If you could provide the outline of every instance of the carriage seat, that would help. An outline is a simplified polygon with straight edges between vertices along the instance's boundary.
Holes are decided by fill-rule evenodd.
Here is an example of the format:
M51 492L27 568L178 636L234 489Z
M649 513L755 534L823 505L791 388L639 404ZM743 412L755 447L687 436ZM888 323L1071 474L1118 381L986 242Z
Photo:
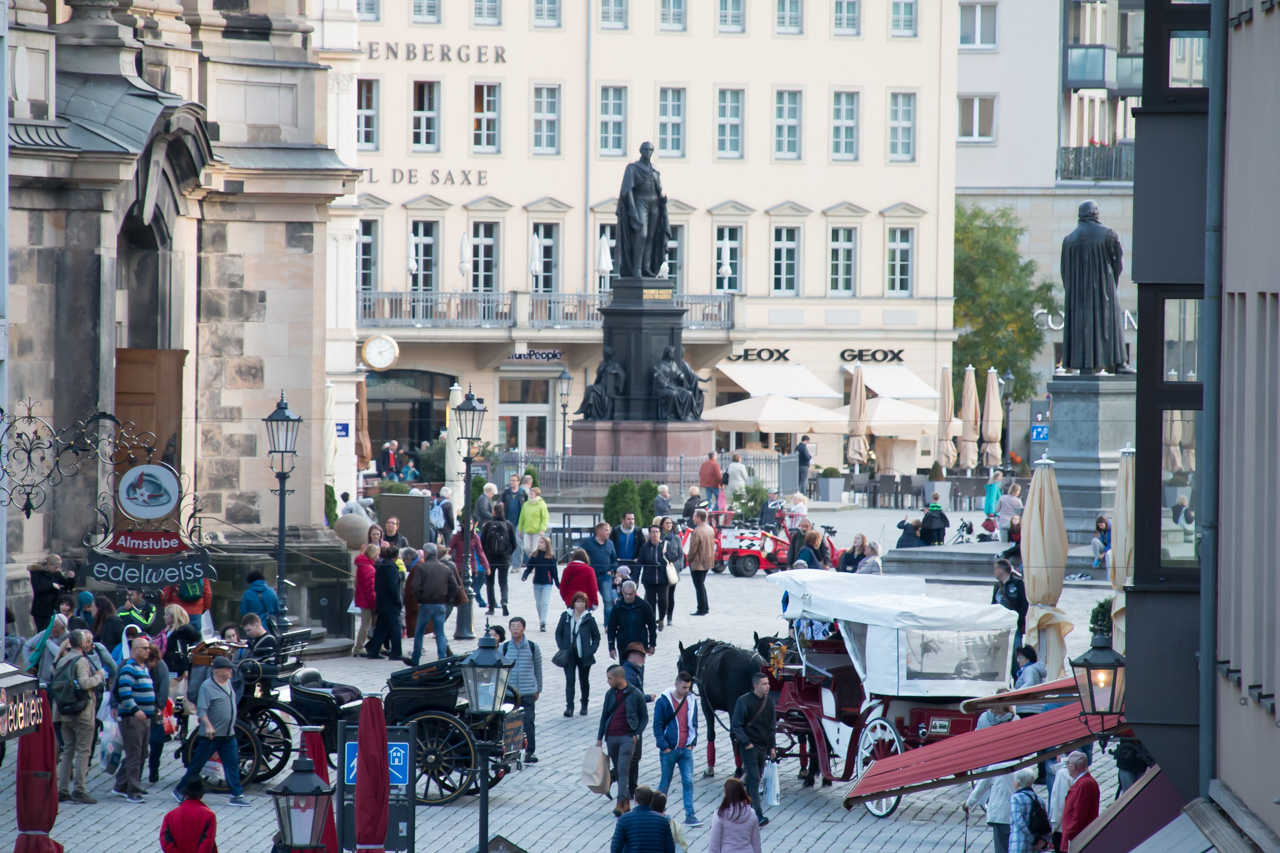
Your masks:
M352 708L358 713L363 697L362 691L354 686L326 681L317 668L305 667L295 672L289 679L291 704L295 706L319 704L335 709L337 716L346 717ZM310 715L299 708L300 712L310 719Z

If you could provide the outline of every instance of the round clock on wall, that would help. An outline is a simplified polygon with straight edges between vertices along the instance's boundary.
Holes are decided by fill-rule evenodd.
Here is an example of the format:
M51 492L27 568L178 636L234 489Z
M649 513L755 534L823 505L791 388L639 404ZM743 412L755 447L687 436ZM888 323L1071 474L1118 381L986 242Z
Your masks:
M399 348L397 343L392 337L385 335L377 335L368 339L363 346L362 353L364 362L372 369L378 371L387 370L395 364L399 355Z

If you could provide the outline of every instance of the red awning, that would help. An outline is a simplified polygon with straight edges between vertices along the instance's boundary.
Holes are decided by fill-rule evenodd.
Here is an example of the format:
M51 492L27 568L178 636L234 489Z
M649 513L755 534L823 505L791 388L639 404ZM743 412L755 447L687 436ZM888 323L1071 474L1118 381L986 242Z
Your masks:
M1003 775L1073 749L1098 738L1080 718L1080 706L1073 704L999 725L956 736L885 759L874 761L844 798L844 807L849 808L866 800L942 787L988 776ZM1111 730L1121 724L1121 717L1106 717L1104 730ZM991 765L1001 765L995 769L986 769Z
M1079 702L1079 690L1074 678L1069 677L1029 687L967 700L961 703L961 710L967 713L973 713L996 707L1015 707L1019 705L1050 704L1062 702Z

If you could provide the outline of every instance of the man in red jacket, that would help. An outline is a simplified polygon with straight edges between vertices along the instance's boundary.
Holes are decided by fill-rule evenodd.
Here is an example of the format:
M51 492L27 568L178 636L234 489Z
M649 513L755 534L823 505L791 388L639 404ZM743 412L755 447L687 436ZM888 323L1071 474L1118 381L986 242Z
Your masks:
M216 842L216 830L217 822L215 813L203 803L204 786L199 776L188 781L185 791L185 799L164 817L160 833L160 842L163 853L218 853Z
M706 460L701 464L699 472L699 484L708 502L708 509L714 511L719 509L719 497L723 480L722 471L715 457L715 452L710 452Z
M1071 787L1065 800L1062 824L1062 840L1064 849L1068 846L1070 841L1081 833L1099 815L1100 791L1098 784L1089 772L1088 756L1079 751L1069 754L1067 761L1067 768L1072 778Z

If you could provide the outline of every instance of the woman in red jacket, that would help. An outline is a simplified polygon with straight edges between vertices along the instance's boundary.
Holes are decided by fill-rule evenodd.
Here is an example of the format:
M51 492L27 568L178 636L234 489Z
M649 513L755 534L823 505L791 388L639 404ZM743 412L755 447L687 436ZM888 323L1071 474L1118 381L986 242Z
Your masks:
M353 657L364 655L364 648L371 626L376 597L375 592L375 565L379 552L378 544L365 544L355 559L355 580L354 603L360 611L360 622L352 652Z
M573 596L577 592L583 592L587 597L589 607L593 609L598 605L598 587L594 570L590 565L585 551L580 548L574 551L560 578L559 592L567 607L572 607Z

